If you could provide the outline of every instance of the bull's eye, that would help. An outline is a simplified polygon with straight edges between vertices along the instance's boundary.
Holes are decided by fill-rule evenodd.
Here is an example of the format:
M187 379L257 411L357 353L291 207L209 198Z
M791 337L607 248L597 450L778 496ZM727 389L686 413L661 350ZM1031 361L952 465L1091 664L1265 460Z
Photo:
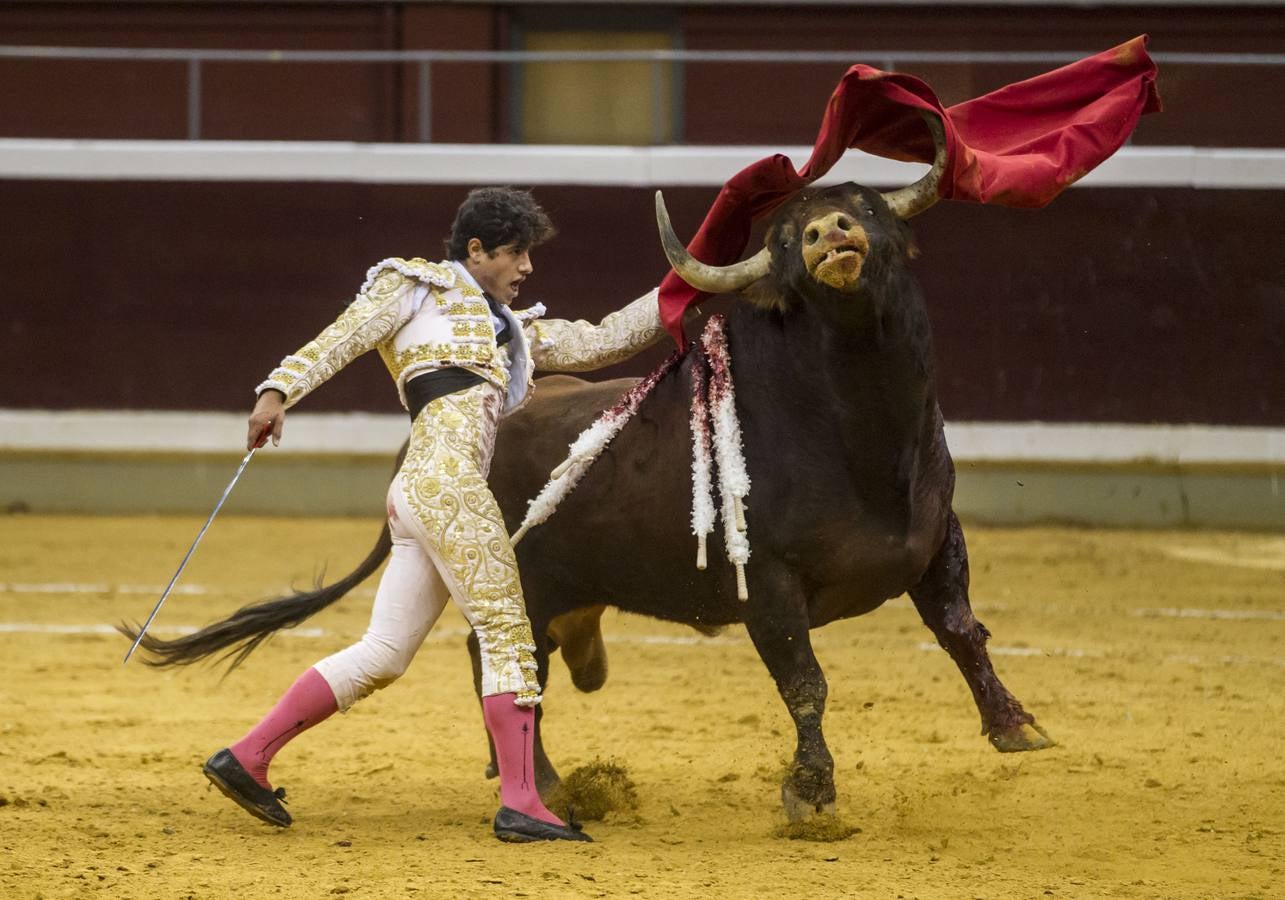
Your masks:
M837 222L838 228L842 231L848 231L852 226L852 222L847 218L841 216Z
M810 245L815 243L819 238L819 231L814 228L810 228L805 233L805 241Z
M869 216L874 216L875 212L872 206L865 206L863 210L864 213Z

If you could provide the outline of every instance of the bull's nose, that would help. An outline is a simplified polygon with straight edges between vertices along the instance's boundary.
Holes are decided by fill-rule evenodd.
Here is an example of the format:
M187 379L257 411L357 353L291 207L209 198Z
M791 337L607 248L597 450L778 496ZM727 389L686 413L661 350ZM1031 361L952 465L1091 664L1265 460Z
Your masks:
M804 230L805 242L811 246L822 242L829 245L848 243L865 244L865 231L857 222L854 217L841 211L835 211L808 221Z

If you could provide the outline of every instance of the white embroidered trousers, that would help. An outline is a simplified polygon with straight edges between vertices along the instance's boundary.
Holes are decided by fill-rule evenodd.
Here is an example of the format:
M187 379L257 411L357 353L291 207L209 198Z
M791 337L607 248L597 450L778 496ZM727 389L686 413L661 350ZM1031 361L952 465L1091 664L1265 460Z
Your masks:
M481 648L482 696L514 692L518 705L533 706L540 702L531 626L527 618L515 555L498 506L486 482L504 395L489 382L433 400L414 420L407 457L389 488L388 503L392 553L376 594L370 624L362 640L315 665L334 692L342 710L402 675L452 595L476 634Z

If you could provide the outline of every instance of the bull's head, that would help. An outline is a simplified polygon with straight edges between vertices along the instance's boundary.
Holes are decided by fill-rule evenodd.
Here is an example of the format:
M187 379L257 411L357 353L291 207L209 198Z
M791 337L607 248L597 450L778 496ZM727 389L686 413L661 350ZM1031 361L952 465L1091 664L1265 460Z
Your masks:
M914 184L887 194L850 184L824 190L806 190L779 211L768 229L764 247L753 257L723 268L695 261L675 234L660 192L656 196L656 211L663 248L676 273L691 286L708 293L729 293L745 289L771 273L782 287L796 281L796 276L844 294L855 294L861 289L863 269L888 238L904 249L906 228L899 223L929 208L938 200L937 188L946 163L946 143L939 118L924 114L937 148L933 168Z

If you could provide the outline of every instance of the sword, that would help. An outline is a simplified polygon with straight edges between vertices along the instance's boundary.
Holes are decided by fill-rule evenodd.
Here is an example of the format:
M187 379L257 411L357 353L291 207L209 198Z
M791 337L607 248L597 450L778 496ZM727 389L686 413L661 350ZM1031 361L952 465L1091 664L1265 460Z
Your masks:
M189 549L134 641L124 658L123 664L126 664L141 642L145 634L171 592L184 569L203 537L257 450L262 444L258 444L247 452L234 475Z

